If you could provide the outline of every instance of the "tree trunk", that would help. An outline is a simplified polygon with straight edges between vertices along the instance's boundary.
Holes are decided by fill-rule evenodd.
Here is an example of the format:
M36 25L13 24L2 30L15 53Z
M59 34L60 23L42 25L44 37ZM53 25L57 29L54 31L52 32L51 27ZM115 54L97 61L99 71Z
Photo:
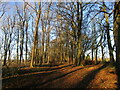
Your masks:
M115 7L113 8L115 8L114 13L114 36L116 48L116 61L117 65L120 65L120 1L115 3Z
M4 59L3 66L7 65L6 64L7 54L7 34L5 32L5 36L4 49Z
M19 31L18 29L17 36L17 52L16 50L17 56L17 64L19 61Z
M12 39L11 41L12 36L11 38L12 34L12 31L10 34L10 38L8 46L8 51L9 49L8 54L8 61L10 65L11 59L11 45ZM13 26L12 29L13 31Z
M60 42L60 61L62 65L63 54L62 49L62 43ZM60 40L61 40L61 34L60 36Z
M94 53L93 46L91 51L92 53L92 62L94 58L94 55L93 57Z
M46 60L45 56L46 52L45 45L45 40L46 28L43 18L42 20L42 64L45 64L45 58Z
M74 58L74 47L72 42L71 44L71 50L72 48L71 55L71 63L74 64L73 62Z
M96 59L95 63L98 64L98 60L97 56L98 52L98 47L96 47L95 56L95 61Z
M8 54L9 52L8 56L8 60L10 66L11 60L11 51L10 48Z
M102 57L102 61L104 61L104 50L102 45L101 44L101 49Z
M26 43L25 46L26 48L25 59L27 63L27 58L28 48L27 43L28 45L28 30L27 32L28 28L28 21L26 21L26 31L25 29L26 33Z
M119 78L120 74L120 0L119 2L115 2L114 11L114 37L116 49L116 70L118 77L118 89L120 89L120 76Z
M113 65L114 63L114 62L113 49L111 44L110 33L109 28L110 30L109 23L109 18L107 14L105 13L106 24L106 28L107 40L109 52L110 60L110 64ZM106 12L106 7L104 7L105 9ZM105 4L104 3L104 5L105 5Z
M20 32L21 30L20 34L21 32L20 37L20 64L22 62L23 56L23 50L24 38L24 22L21 21L22 25L21 23L21 27Z
M34 52L35 54L34 49L33 47L32 50L32 56L30 64L31 69L33 67L34 57Z
M5 50L4 57L4 61L3 66L6 66L6 62L7 56L7 50Z
M30 67L33 67L33 62L35 61L36 62L38 55L38 50L37 52L38 48L38 27L40 19L41 11L41 4L42 3L38 2L38 10L36 19L35 24L36 22L35 26L34 39L33 48L32 57L30 65Z
M77 34L78 38L77 45L77 60L76 64L79 65L81 65L81 51L82 53L81 48L81 34L82 20L83 13L82 8L82 4L83 3L77 2L77 18L78 22L77 20L78 25L77 27L78 31ZM78 11L81 10L81 12ZM79 3L80 3L81 4L79 4ZM79 6L80 5L80 8ZM79 15L79 13L80 13L80 14Z
M46 55L47 59L47 63L48 65L50 61L49 59L50 57L49 58L50 53L49 50L50 52L49 47L50 42L49 44L50 40L49 42L50 38L50 33L48 33L48 38L46 48L47 57Z

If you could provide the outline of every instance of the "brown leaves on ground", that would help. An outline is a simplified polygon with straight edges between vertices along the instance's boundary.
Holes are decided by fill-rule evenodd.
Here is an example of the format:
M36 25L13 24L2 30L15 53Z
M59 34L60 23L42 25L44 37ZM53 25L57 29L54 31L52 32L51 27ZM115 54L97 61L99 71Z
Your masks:
M77 66L75 67L71 65L69 66L64 67L61 65L57 67L62 67L54 70L51 70L51 72L54 71L53 73L47 73L47 71L45 71L42 73L39 72L35 74L32 74L24 76L12 77L8 79L3 80L3 88L32 88L30 87L35 88L117 88L117 76L115 72L115 69L113 69L109 67L106 66L108 65L98 64L100 65L95 65L81 66ZM22 70L24 70L23 68Z
M108 67L103 69L98 73L97 73L95 77L91 82L88 87L91 88L117 88L117 75L115 73L115 69Z

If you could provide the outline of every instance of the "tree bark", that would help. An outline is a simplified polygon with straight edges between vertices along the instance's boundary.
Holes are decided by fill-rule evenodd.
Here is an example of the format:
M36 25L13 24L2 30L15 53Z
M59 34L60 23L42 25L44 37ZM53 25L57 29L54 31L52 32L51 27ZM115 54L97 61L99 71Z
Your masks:
M110 30L109 22L109 18L107 14L105 13L104 13L106 21L106 28L107 40L109 52L110 60L110 64L113 65L114 63L114 59L113 50L110 37L110 32L109 28ZM104 7L104 8L106 12L106 7ZM104 3L103 5L105 5Z
M92 62L94 58L94 55L93 57L94 53L93 46L91 51L92 53Z
M114 9L114 37L116 49L116 69L118 77L118 89L120 89L120 76L119 78L120 74L120 0L119 2L115 2Z
M34 37L33 48L32 53L32 57L30 65L30 67L33 67L33 62L35 61L36 62L38 55L38 50L37 52L38 48L38 27L40 19L41 11L41 2L38 2L38 10L36 19L35 24L36 22L35 26Z
M23 50L24 38L24 21L22 22L21 20L21 23L20 28L21 26L20 31L21 31L20 34L21 32L20 37L20 64L22 62L23 56Z
M77 24L78 22L77 30L78 28L77 34L78 38L77 45L77 60L76 65L81 65L81 51L82 53L81 47L81 43L82 45L81 40L81 34L82 20L83 14L82 7L82 3L81 2L77 2L77 21L78 19ZM78 11L82 10L81 11L81 12ZM80 6L80 7L79 8L79 6Z
M98 57L97 59L98 51L98 47L96 47L95 56L95 63L98 64Z
M26 31L25 29L26 33L26 41L25 46L26 48L25 59L27 63L27 58L28 48L28 44L27 46L28 42L28 30L27 32L28 28L28 21L26 21Z
M5 37L4 48L4 59L3 66L7 65L6 64L7 54L7 34L5 32L5 35L4 39Z
M114 13L114 36L116 48L116 62L119 66L120 64L120 1L118 2L116 2L114 8L115 8Z
M17 30L17 51L16 49L17 57L17 64L19 61L19 30Z
M45 47L44 43L45 45L45 28L43 20L42 21L42 64L46 63L45 62L45 50L44 52L45 48L43 47Z
M102 57L102 61L104 61L104 49L102 45L101 44L101 49Z

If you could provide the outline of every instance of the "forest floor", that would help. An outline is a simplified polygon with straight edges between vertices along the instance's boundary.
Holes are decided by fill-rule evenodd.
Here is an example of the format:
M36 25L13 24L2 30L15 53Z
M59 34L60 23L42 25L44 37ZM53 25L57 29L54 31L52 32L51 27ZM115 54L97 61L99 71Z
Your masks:
M19 72L23 72L19 74L6 77L3 77L2 80L2 86L3 90L5 88L117 88L117 76L115 70L115 68L109 67L108 64L89 65L85 66L76 66L76 67L70 64L71 65L65 64L66 65L62 64L64 65L57 65L53 67L51 66L47 66L32 68L25 68L19 69ZM41 71L38 71L39 70Z

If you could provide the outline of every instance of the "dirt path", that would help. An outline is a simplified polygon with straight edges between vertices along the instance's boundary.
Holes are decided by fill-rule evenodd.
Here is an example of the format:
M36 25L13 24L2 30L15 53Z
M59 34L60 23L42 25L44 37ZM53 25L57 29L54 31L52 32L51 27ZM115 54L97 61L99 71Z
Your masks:
M59 73L61 71L68 70L74 66L71 65L62 65L58 67L51 68L51 70L38 72L29 73L20 75L16 75L8 77L3 78L2 83L3 88L18 88L26 86L30 84L34 84L34 81L39 80L44 80L44 78L49 77L53 75L53 73Z
M117 84L118 84L117 80L117 76L115 72L114 68L106 67L108 68L105 68L99 71L101 72L97 73L96 74L94 78L90 83L88 86L90 88L108 88L106 89L111 88L117 88Z
M42 86L37 86L40 88L46 88L44 87L51 88L59 88L57 87L62 88L86 88L86 87L90 82L93 78L90 78L94 76L90 75L90 77L88 77L90 73L91 73L96 70L96 71L100 71L99 70L106 67L106 65L101 66L103 65L97 65L95 66L83 68L79 70L78 70L75 72L69 74L61 78L59 78L50 82L47 83Z
M49 73L56 71L58 69L64 68L67 67L72 66L72 64L63 64L65 65L60 65L52 67L37 67L29 68L29 67L17 69L19 70L15 72L19 72L20 73L15 73L19 75L14 75L5 77L5 75L1 76L4 77L1 79L7 79L16 77L25 76L36 74ZM5 72L8 73L8 72L9 71ZM4 72L3 74L5 74ZM3 69L3 71L4 71L4 70Z
M3 88L22 88L20 87L25 88L87 88L87 87L89 88L94 87L96 88L93 83L97 84L95 79L93 78L98 78L102 70L104 70L106 72L104 69L105 69L107 65L105 64L106 65L99 64L101 65L97 65L93 66L94 65L88 66L84 66L86 67L80 66L74 67L72 66L64 67L60 69L58 69L54 72L53 73L39 74L32 75L19 77L7 79L3 80ZM104 73L103 75L105 75ZM114 88L116 88L115 86Z

